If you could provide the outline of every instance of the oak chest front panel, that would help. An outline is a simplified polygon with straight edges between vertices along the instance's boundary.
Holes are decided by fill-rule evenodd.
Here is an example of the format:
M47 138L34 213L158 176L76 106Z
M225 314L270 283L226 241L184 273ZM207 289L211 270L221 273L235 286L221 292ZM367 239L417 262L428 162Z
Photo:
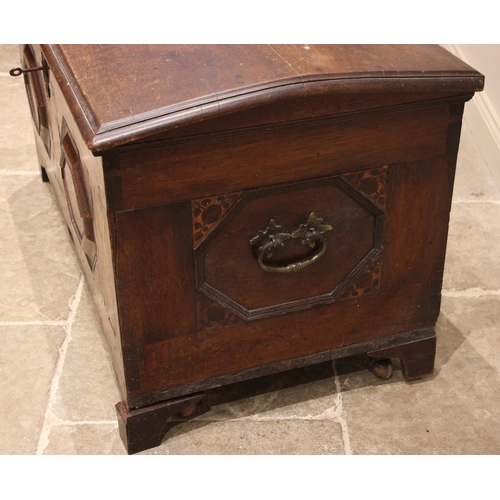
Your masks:
M454 167L454 159L446 156L435 159L389 165L301 182L209 197L117 213L115 220L116 273L123 342L135 374L134 385L130 385L129 400L142 402L143 393L149 394L147 401L160 400L166 394L182 394L184 390L169 390L177 386L367 341L400 333L432 327L437 319ZM268 257L264 254L260 268L258 247L262 247L270 236L290 233L308 222L311 212L330 228L324 235L326 250L317 260L296 271L278 272L265 268L288 268L298 263L307 263L320 253L317 243L310 246L290 237Z

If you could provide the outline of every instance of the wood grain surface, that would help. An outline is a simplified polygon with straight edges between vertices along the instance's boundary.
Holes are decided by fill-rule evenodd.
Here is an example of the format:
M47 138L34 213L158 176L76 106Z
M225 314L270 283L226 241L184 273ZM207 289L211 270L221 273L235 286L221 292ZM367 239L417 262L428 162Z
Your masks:
M412 45L185 45L56 45L42 47L78 123L89 148L98 151L180 126L264 105L276 100L337 93L473 92L482 89L484 77L439 46Z
M44 108L43 128L37 114L33 115L39 162L52 186L102 322L123 399L121 415L123 431L144 433L163 410L162 399L184 396L204 388L367 350L377 356L393 354L402 358L409 378L431 373L435 350L434 327L438 315L452 190L464 103L483 87L485 77L438 46L201 45L197 46L44 45L26 49L26 64L38 65L43 56L49 65L48 82L38 72L29 77L27 89ZM292 232L313 212L333 228L325 237L328 249L321 259L296 273L276 276L262 269L250 240L273 219ZM309 258L312 250L297 242L271 257L284 264ZM90 261L87 240L95 244ZM140 431L132 431L132 422L140 422ZM74 176L64 176L69 162ZM149 411L145 405L160 403Z

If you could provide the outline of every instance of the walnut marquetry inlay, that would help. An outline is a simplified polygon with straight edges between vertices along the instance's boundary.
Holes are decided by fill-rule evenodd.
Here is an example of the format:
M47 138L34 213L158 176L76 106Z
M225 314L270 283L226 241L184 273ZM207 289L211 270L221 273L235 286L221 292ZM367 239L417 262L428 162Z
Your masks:
M198 294L198 321L200 332L204 329L241 323L244 321L232 313L226 308L208 298L202 294Z
M361 194L363 195L379 208L385 211L386 204L387 184L387 172L388 166L378 168L345 174L340 176Z
M381 262L379 257L370 264L351 286L340 298L339 300L355 298L371 293L379 289L380 285L381 269Z
M216 227L223 217L231 208L241 195L241 193L233 193L229 194L223 194L215 196L198 199L192 201L193 220L193 229L194 249L198 246L210 232L210 231Z
M341 176L349 184L379 208L385 212L387 190L388 166L378 168L345 174ZM372 262L340 298L340 300L360 297L378 290L380 286L381 270L381 260L379 256Z

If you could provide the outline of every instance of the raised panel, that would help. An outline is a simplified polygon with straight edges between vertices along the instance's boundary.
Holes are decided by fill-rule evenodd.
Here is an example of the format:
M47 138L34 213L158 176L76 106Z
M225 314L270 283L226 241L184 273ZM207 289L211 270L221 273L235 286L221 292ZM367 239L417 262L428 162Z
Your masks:
M50 156L51 143L48 120L46 95L45 84L43 81L42 71L29 71L23 73L27 96L32 117L36 132L40 137L47 151ZM37 60L33 49L31 45L25 45L22 54L22 62L23 68L31 69L43 66Z
M233 313L248 321L335 301L350 290L357 279L363 275L363 294L371 287L374 292L373 272L366 272L382 251L382 231L386 184L386 168L372 169L373 175L363 173L359 176L340 176L247 192L242 195L223 195L218 198L234 200L222 213L222 208L212 210L220 215L220 219L211 221L213 229L207 229L200 244L197 240L198 232L194 232L195 255L197 268L197 289ZM307 244L303 238L288 237L280 247L275 247L265 257L259 249L278 234L272 224L279 225L279 231L288 235L305 223L312 214L328 229L322 238ZM200 212L199 202L193 203L194 217Z
M69 213L72 224L73 231L87 258L88 263L93 270L96 257L96 248L94 230L94 223L89 194L87 188L87 184L83 167L78 151L65 123L63 123L62 130L60 170Z

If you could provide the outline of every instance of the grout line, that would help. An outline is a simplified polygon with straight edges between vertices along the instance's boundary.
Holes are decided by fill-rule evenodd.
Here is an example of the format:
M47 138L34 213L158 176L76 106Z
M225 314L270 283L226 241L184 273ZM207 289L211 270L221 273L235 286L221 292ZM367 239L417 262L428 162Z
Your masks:
M452 201L452 205L458 203L470 203L472 204L485 203L500 204L500 200L497 199L493 200L489 200L469 199L455 199L453 200Z
M59 418L57 422L52 424L53 425L71 425L69 426L76 425L112 425L116 427L118 426L118 424L117 420L93 421L92 420L86 421L75 421L61 420Z
M447 297L479 297L488 295L492 296L500 295L500 289L493 290L489 289L475 288L468 288L470 289L458 290L451 289L449 290L442 290L441 295Z
M442 309L440 311L440 315L441 315L448 321L452 321L449 318L448 314Z
M291 415L284 416L280 415L279 417L275 416L255 415L251 415L235 416L227 417L207 416L204 415L196 417L196 422L210 423L231 422L263 422L284 421L307 420L314 420L316 417L306 416L306 417ZM177 423L181 420L176 420Z
M342 391L339 378L336 360L332 360L333 365L335 381L335 385L337 390L338 398L338 414L337 418L341 426L342 430L342 436L344 447L344 455L352 455L352 450L350 444L350 437L344 408L343 407Z
M82 295L84 284L84 280L83 275L80 275L80 280L76 291L69 301L70 312L65 326L66 334L64 341L59 350L59 356L54 375L52 379L47 407L45 412L44 421L37 446L36 455L42 455L49 442L48 436L53 425L60 423L59 419L53 415L52 410L53 405L59 386L61 376L65 361L68 346L72 338L72 329L76 314Z
M37 176L41 175L39 170L33 171L26 171L22 170L18 171L14 170L0 170L0 176Z
M283 421L319 421L324 420L335 421L341 425L342 437L345 455L353 455L350 443L350 436L342 400L341 387L335 359L332 363L334 371L334 380L336 391L336 395L334 398L334 406L317 415L311 415L301 416L295 415L281 416L272 415L268 416L264 415L256 416L254 415L220 419L207 417L199 419L198 422L210 423L224 421L252 421L256 422Z
M68 322L65 320L47 320L45 321L42 320L38 321L0 321L0 326L65 326Z

